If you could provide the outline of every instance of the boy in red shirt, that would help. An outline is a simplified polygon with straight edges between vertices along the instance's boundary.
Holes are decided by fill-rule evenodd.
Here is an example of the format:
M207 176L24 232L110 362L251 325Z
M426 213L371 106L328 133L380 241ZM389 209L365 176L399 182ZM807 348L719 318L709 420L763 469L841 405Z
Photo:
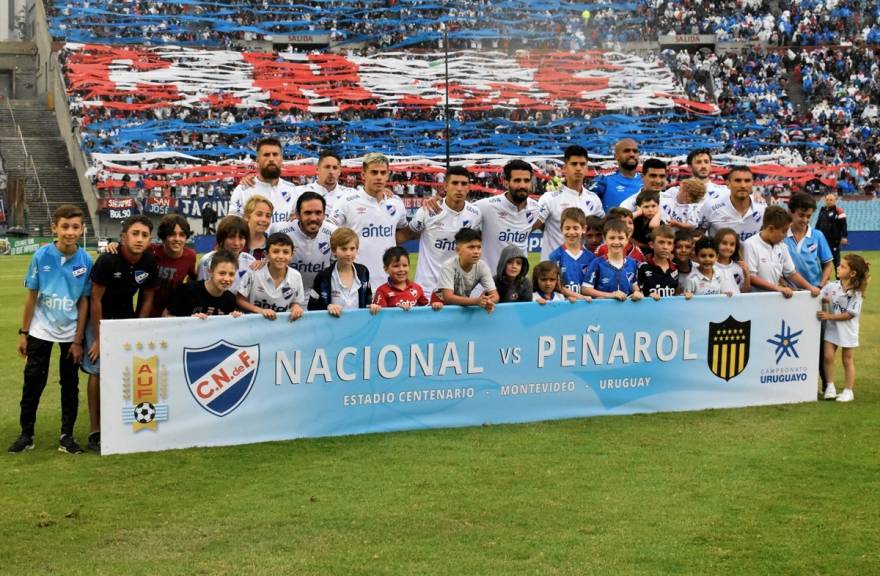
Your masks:
M421 286L409 280L409 253L402 247L396 246L387 249L383 255L384 270L388 276L388 281L377 288L374 295L373 304L383 308L398 307L408 311L414 306L424 306L429 304ZM441 301L431 302L432 309L436 311L441 309L443 305Z

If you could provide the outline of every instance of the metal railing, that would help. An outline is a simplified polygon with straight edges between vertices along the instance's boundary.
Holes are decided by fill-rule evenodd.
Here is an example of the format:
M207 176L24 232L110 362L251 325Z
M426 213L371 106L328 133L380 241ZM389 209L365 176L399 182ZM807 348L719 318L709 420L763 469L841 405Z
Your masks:
M19 124L16 119L10 100L6 99L5 101L13 123L18 134L24 156L24 164L23 168L24 172L30 172L36 183L36 189L38 193L38 201L41 201L46 210L47 217L51 218L51 212L47 196L41 182L32 157L29 152Z

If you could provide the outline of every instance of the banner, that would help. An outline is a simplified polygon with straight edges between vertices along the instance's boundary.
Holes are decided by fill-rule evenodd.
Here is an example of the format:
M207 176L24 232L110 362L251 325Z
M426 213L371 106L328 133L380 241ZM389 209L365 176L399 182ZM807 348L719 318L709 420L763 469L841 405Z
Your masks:
M112 220L124 220L140 213L138 203L135 198L127 197L122 198L98 198L98 211L104 213Z
M167 197L149 197L144 200L144 213L154 215L167 215L175 212L176 204L176 199Z
M201 197L199 198L181 198L176 200L176 209L178 213L186 217L201 218L205 204L211 204L216 212L218 219L221 219L228 214L229 202L229 198L209 197Z
M101 333L102 419L102 454L113 454L201 446L229 445L287 439L596 416L804 402L816 399L819 322L814 318L820 301L802 292L787 300L777 294L662 299L658 301L500 305L491 316L479 308L383 310L373 317L366 311L346 311L339 320L315 311L295 322L266 320L260 316L103 321Z

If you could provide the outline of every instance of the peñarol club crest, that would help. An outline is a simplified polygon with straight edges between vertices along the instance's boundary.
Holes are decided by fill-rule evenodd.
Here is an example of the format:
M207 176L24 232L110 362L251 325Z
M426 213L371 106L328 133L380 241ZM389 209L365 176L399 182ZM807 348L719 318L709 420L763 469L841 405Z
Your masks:
M731 315L721 323L709 323L707 363L711 372L718 377L728 381L743 372L749 360L750 336L751 321L741 322L736 320Z
M252 388L259 364L259 345L241 346L222 340L204 348L184 348L184 371L188 386L193 397L200 406L212 414L222 417L236 409L245 399Z

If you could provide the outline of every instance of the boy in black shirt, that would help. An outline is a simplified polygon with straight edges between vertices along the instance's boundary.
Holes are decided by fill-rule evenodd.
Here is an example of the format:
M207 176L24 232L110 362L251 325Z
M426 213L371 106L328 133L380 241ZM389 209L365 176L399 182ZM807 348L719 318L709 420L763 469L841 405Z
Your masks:
M163 316L194 316L202 319L216 315L229 315L237 317L242 314L236 310L236 302L235 295L230 291L236 276L238 260L229 250L219 250L214 254L210 263L208 279L202 281L190 282L179 285L173 294Z
M672 228L666 225L661 225L652 232L651 246L653 253L647 257L646 262L639 267L638 274L638 283L645 295L657 300L663 297L673 296L678 292L679 278L679 273L672 260L676 234Z
M153 288L158 280L158 270L154 257L148 249L151 242L152 222L148 217L140 215L129 218L123 223L118 254L103 253L97 260L91 272L92 290L90 305L90 321L86 335L87 354L83 360L82 369L89 374L88 391L88 400L91 430L88 441L89 448L100 453L100 320L108 319L146 318L150 316L154 292ZM140 291L139 310L134 309L133 298Z

